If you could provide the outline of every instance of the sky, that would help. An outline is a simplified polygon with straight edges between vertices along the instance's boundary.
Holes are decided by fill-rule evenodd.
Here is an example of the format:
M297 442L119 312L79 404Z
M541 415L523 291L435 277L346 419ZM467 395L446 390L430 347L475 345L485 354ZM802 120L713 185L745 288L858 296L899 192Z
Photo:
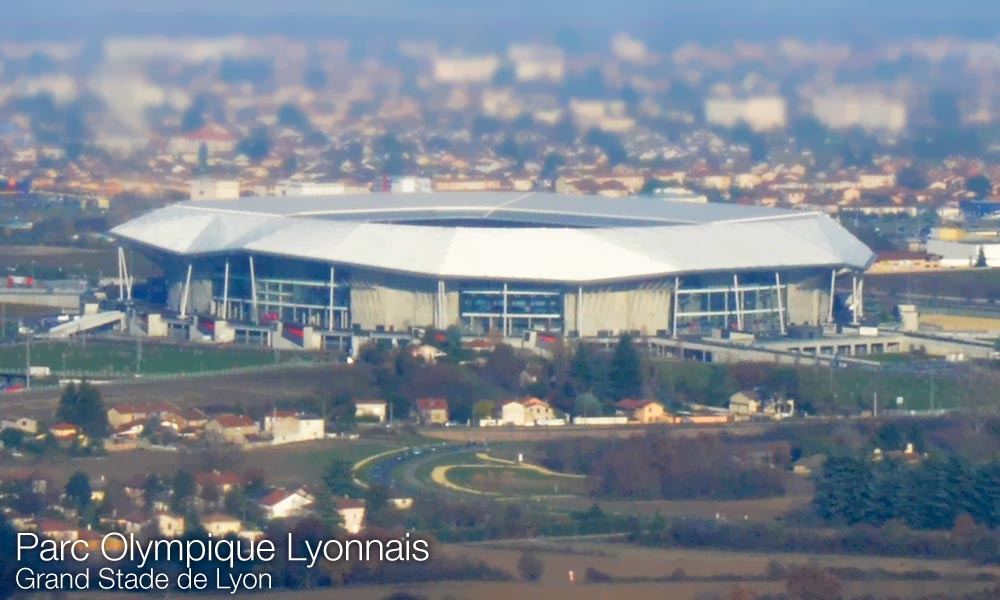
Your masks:
M32 2L8 2L3 17L5 35L48 38L131 34L204 35L234 33L275 33L310 36L348 32L364 35L371 31L444 33L466 29L485 31L504 28L513 31L532 32L571 28L587 31L630 30L645 37L712 38L739 37L745 40L779 34L812 37L833 37L860 32L871 35L959 33L980 36L996 36L1000 12L1000 2L991 0L665 0L280 0L36 0Z

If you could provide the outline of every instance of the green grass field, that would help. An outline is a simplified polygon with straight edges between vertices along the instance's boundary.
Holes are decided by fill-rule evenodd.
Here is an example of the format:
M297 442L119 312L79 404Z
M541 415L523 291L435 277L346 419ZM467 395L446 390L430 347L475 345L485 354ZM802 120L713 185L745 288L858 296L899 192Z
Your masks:
M324 356L290 351L280 352L254 348L221 348L145 342L141 344L129 341L89 340L53 341L31 343L31 366L49 366L56 373L80 373L94 375L117 376L176 374L222 371L237 368L271 365L296 361L316 362L326 360ZM26 363L26 344L0 346L0 370L11 371L23 370Z

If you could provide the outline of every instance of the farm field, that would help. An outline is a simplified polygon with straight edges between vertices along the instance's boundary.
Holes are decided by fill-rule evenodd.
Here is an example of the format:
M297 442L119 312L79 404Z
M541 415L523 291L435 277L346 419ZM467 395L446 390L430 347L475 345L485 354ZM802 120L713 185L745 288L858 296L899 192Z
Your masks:
M253 449L226 454L223 467L240 473L251 468L261 469L270 484L293 484L318 481L326 465L335 458L353 462L396 446L387 440L360 440L323 440L266 448ZM140 473L157 473L171 476L178 470L183 469L192 472L207 468L202 456L186 452L148 451L132 451L111 454L106 457L71 459L52 464L38 465L62 484L76 471L83 471L93 479L105 478L123 480Z
M319 364L315 366L289 366L283 369L164 380L105 384L100 386L101 396L108 407L120 402L151 401L169 401L181 406L210 406L229 403L236 398L246 408L263 405L270 406L277 402L299 399L329 384L338 367ZM0 395L0 408L45 419L51 417L58 403L61 391L54 388Z
M694 550L664 550L590 541L554 540L549 546L527 543L511 543L509 547L481 544L447 545L442 549L450 556L462 556L515 572L517 561L526 547L533 547L544 564L541 582L440 582L397 585L384 585L298 591L279 590L261 593L257 597L268 600L319 600L332 597L354 600L383 600L394 592L402 590L434 600L506 600L513 597L526 599L571 598L578 600L661 600L665 598L687 600L715 596L728 598L735 584L748 577L761 576L772 559L788 565L816 560L821 566L884 570L896 573L926 569L965 580L931 580L849 581L844 583L844 597L852 597L870 593L883 597L909 597L934 593L972 592L991 587L993 582L969 580L982 573L998 575L1000 571L961 561L944 561L856 556L742 553ZM719 581L694 581L587 584L580 579L587 567L594 567L615 577L663 578L682 568L688 577L718 577ZM741 583L759 594L785 592L782 581L754 581ZM568 583L568 573L572 569L577 576L577 583Z
M60 340L35 341L31 345L31 365L50 367L54 372L83 373L94 375L115 376L188 374L295 362L329 360L326 356L288 351L282 352L246 347L232 347L218 348L145 341L140 344L136 341L90 340L85 342L81 339L68 341ZM0 370L12 370L23 369L27 359L27 346L23 343L0 346Z

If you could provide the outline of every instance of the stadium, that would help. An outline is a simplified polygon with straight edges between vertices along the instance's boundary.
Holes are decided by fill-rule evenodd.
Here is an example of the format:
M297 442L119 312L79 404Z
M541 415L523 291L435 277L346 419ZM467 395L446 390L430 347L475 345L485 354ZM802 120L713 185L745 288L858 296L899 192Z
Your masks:
M180 202L143 215L111 230L122 245L148 256L164 270L167 312L180 319L198 318L259 325L274 323L320 331L404 332L417 328L458 326L466 335L520 336L529 331L557 332L573 337L607 336L626 331L674 337L720 328L765 335L782 335L791 324L820 324L834 320L834 288L837 277L851 277L853 319L861 317L861 276L875 258L871 250L826 214L725 204L702 204L643 197L613 199L548 193L435 193L243 198L230 200Z

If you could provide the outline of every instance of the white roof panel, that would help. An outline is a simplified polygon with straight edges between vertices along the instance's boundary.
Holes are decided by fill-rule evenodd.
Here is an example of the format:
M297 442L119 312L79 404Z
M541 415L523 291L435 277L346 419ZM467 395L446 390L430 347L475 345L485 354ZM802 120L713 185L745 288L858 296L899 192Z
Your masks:
M865 269L875 257L869 248L825 214L723 205L691 204L648 199L615 199L547 194L484 194L375 194L343 197L275 199L250 198L233 202L186 202L160 209L114 228L113 235L169 252L186 255L241 251L264 253L445 278L479 278L575 282L632 279L707 271L827 266ZM419 220L457 218L464 222L458 227L407 224L400 215L419 215ZM536 227L496 227L491 220L504 211L515 216L504 221L542 222ZM569 227L556 225L561 220L572 223L606 223L603 227ZM267 201L285 209L268 213L259 209ZM468 219L479 220L483 226L466 226Z

